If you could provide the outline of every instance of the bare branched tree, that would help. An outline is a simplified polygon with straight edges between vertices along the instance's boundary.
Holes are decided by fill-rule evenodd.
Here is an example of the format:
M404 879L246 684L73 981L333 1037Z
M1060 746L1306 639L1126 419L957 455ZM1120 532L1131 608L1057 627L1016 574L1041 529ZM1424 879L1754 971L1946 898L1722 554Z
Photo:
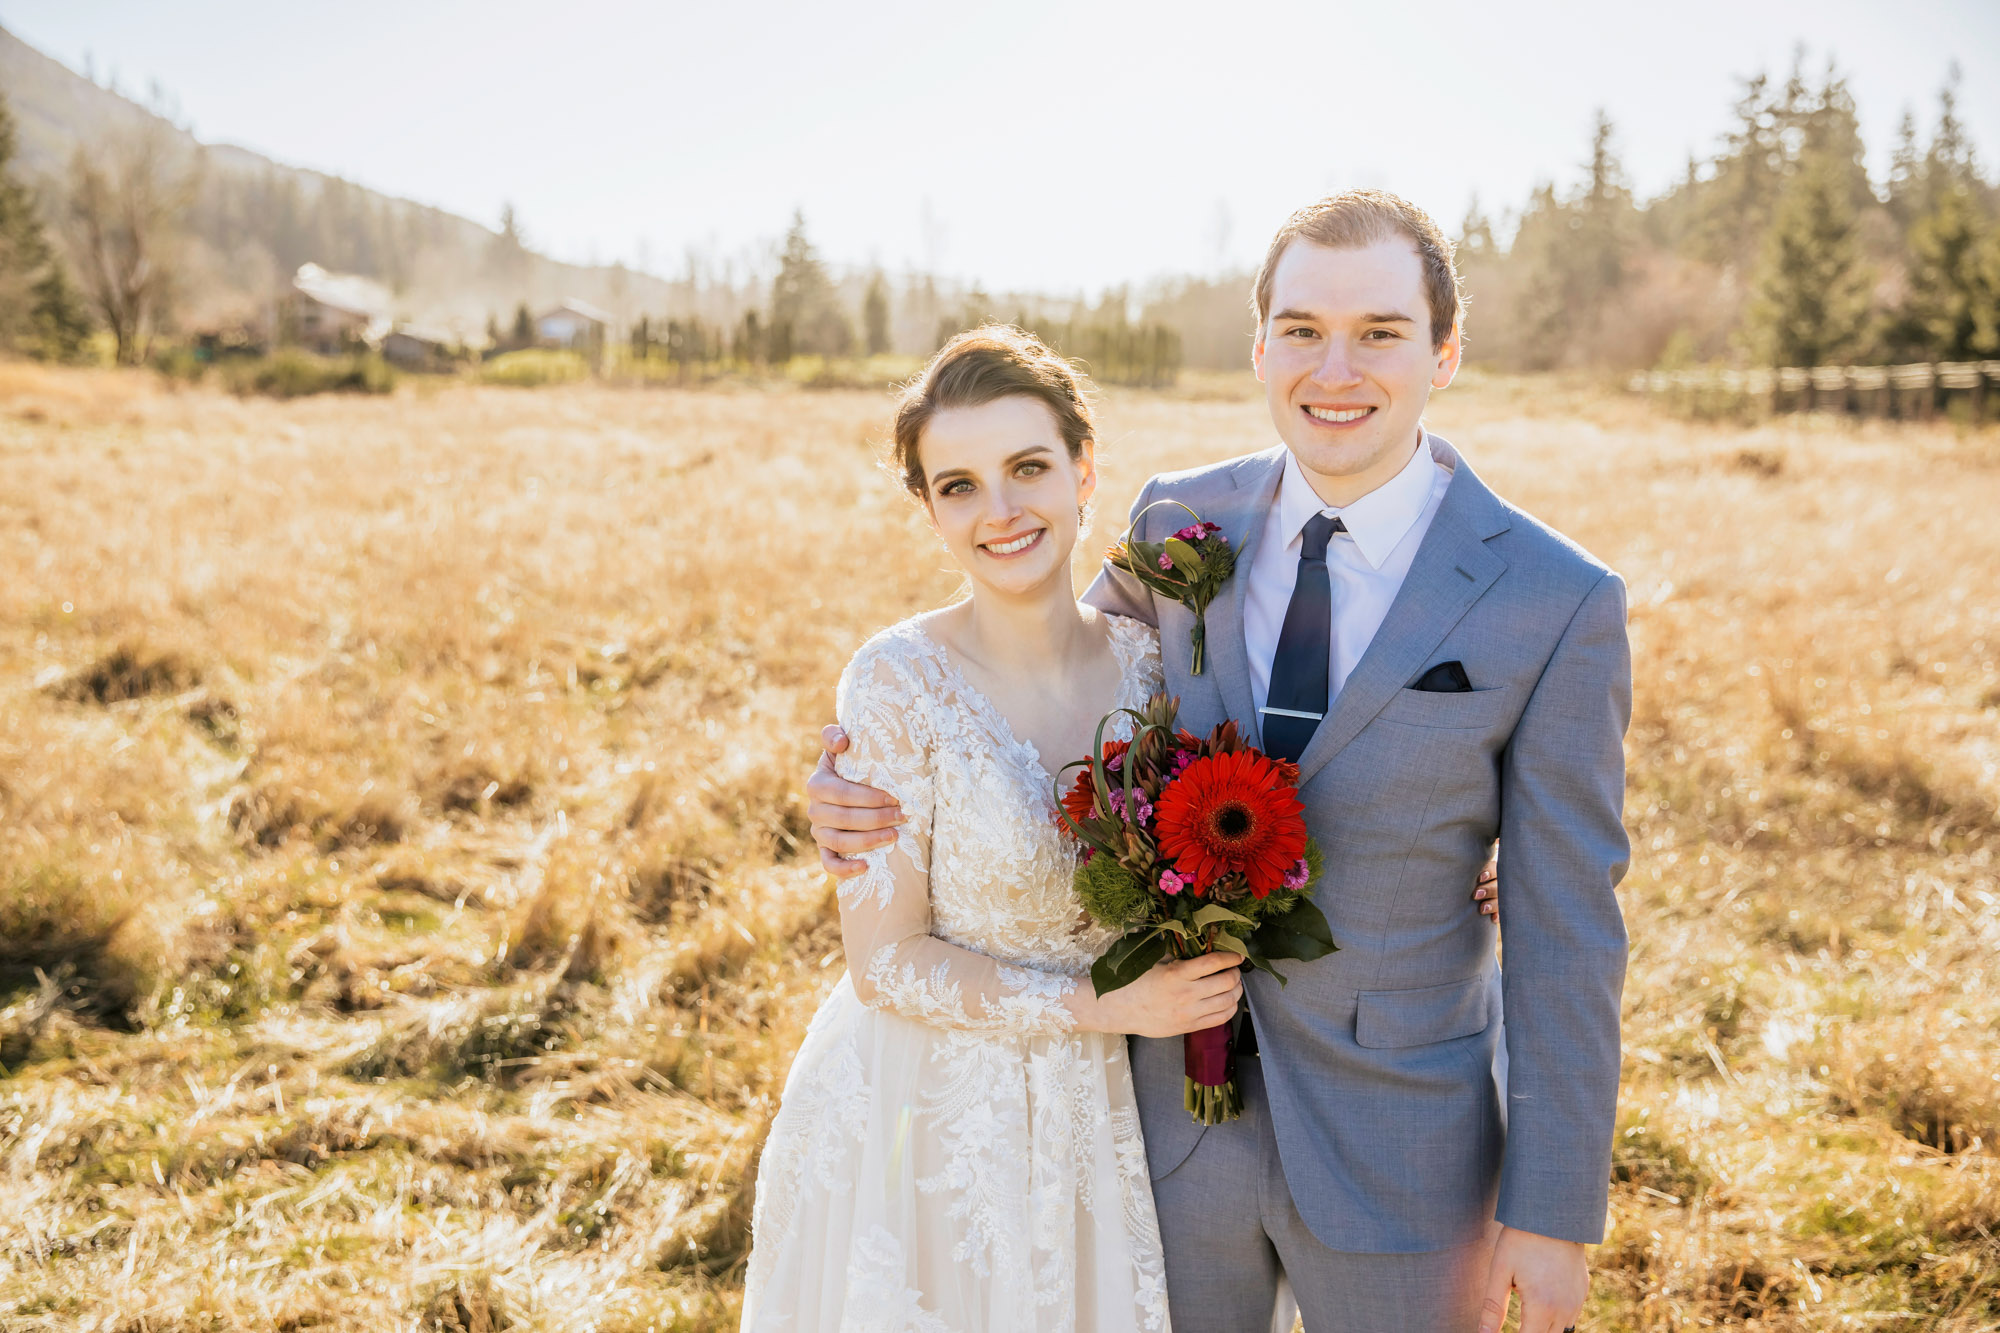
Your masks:
M201 164L198 156L177 144L165 123L155 122L114 137L91 151L78 147L71 160L67 207L68 239L82 282L96 311L115 339L117 361L135 365L144 359L151 340L170 312L181 251L182 220L199 187Z

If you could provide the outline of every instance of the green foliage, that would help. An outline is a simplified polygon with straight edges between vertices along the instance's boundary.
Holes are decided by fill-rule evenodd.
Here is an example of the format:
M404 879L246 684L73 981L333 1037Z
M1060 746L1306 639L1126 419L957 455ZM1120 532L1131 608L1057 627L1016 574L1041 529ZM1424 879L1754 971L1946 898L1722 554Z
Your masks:
M823 264L806 235L803 213L796 213L781 250L779 271L773 281L770 302L771 337L768 360L781 363L794 355L846 356L854 344L854 331Z
M2000 352L2000 243L1988 239L2000 226L2000 194L1981 174L1956 107L1956 74L1941 91L1933 130L1925 141L1915 115L1903 117L1881 198L1868 176L1856 102L1845 75L1831 64L1809 76L1802 53L1787 77L1745 79L1718 152L1689 160L1682 181L1643 204L1628 196L1603 117L1593 131L1586 171L1575 186L1539 185L1504 250L1476 210L1467 216L1459 257L1476 319L1468 357L1512 369L1659 364L1670 341L1684 334L1674 356L1700 362L1750 352L1764 364L1805 366L1885 360L1973 360Z
M14 120L4 95L0 95L0 349L10 348L50 360L77 360L89 335L91 322L82 298L48 240L40 218L35 194L13 176L10 168L17 147Z
M872 356L884 355L891 350L887 289L881 274L878 272L872 276L864 301L863 316L867 355Z
M481 383L527 388L574 382L588 377L588 366L580 354L565 350L525 349L504 354L486 362L479 369L478 377Z
M1585 358L1596 345L1602 325L1619 314L1615 301L1626 282L1636 235L1636 218L1622 165L1613 147L1614 126L1601 111L1594 126L1585 178L1574 191L1560 195L1552 184L1539 187L1522 217L1512 254L1520 268L1520 291L1513 329L1495 332L1514 339L1513 360L1526 369L1549 369Z
M1095 921L1109 928L1125 928L1144 920L1151 913L1152 899L1146 884L1116 858L1107 854L1096 854L1081 863L1075 873L1075 883L1082 905Z
M290 398L326 392L389 393L395 386L395 373L377 354L369 353L336 358L321 357L295 348L282 348L267 357L230 362L221 367L226 386L236 394Z
M1865 261L1847 174L1831 155L1810 158L1788 184L1769 232L1754 284L1755 293L1749 314L1749 332L1766 365L1803 367L1843 363L1866 344L1871 316L1872 279Z
M1900 344L1931 358L1948 361L1976 359L1999 352L2000 348L2000 228L1983 211L1968 184L1950 183L1938 188L1928 211L1914 221L1910 231L1909 293L1899 326Z

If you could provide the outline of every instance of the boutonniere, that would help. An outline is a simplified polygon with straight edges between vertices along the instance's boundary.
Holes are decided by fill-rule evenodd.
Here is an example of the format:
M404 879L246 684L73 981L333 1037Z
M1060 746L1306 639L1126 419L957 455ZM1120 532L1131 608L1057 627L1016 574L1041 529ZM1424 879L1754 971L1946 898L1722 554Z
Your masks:
M1107 550L1106 559L1114 566L1129 573L1152 592L1187 607L1194 615L1191 674L1202 674L1205 652L1205 611L1234 569L1236 556L1217 524L1204 522L1194 510L1177 501L1163 499L1137 514L1123 539ZM1158 544L1141 540L1135 534L1144 514L1161 504L1177 505L1196 520Z

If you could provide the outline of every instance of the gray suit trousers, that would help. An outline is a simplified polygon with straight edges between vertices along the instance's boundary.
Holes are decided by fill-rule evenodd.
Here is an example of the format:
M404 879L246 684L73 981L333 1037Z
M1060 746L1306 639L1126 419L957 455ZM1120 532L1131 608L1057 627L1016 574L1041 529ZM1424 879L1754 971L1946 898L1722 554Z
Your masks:
M1471 1333L1476 1329L1496 1224L1489 1224L1485 1238L1456 1248L1416 1253L1357 1253L1332 1250L1316 1239L1293 1204L1269 1118L1260 1062L1252 1056L1237 1062L1245 1109L1239 1120L1208 1128L1188 1158L1152 1185L1164 1244L1171 1316L1176 1333L1261 1333L1279 1313L1279 1333L1290 1330L1289 1301L1281 1308L1281 1274L1288 1282L1308 1333Z

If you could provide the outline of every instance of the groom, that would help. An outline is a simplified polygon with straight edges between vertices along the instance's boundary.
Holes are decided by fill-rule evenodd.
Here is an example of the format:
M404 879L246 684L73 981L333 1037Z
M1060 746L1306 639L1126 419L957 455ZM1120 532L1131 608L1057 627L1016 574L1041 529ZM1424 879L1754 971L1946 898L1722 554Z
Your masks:
M1277 232L1257 277L1254 361L1283 448L1150 480L1132 510L1175 499L1221 527L1238 554L1237 570L1209 610L1206 670L1190 674L1191 613L1107 566L1084 597L1098 608L1156 623L1182 724L1199 735L1230 718L1265 750L1297 761L1309 828L1327 858L1317 895L1341 950L1316 963L1288 965L1289 986L1252 972L1245 979L1257 1055L1239 1060L1243 1117L1204 1129L1184 1110L1181 1041L1133 1039L1132 1059L1165 1251L1172 1318L1179 1333L1242 1333L1267 1327L1282 1273L1312 1330L1497 1331L1517 1291L1523 1333L1556 1333L1576 1322L1588 1289L1584 1245L1602 1240L1616 1099L1626 935L1614 892L1629 857L1621 817L1630 681L1623 581L1571 542L1495 496L1449 444L1420 425L1430 391L1449 385L1461 359L1460 296L1448 241L1424 212L1390 194L1359 189L1302 208ZM816 836L830 854L874 846L886 797L842 782L825 763L810 783ZM1498 838L1506 917L1504 974L1488 926L1462 892ZM1165 505L1142 518L1140 536L1157 541L1189 519Z

